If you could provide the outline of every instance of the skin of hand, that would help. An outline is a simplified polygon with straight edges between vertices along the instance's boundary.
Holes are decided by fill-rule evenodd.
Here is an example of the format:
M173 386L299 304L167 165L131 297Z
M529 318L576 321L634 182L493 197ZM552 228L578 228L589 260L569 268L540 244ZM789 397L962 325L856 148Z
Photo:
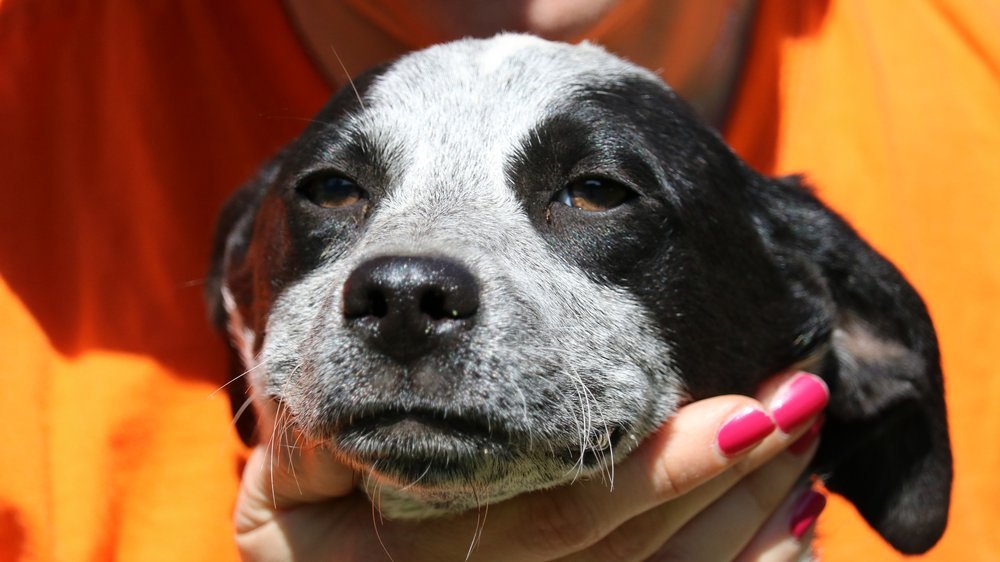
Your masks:
M802 476L816 449L817 407L785 432L780 426L744 450L724 455L719 435L724 426L752 409L770 414L791 401L795 381L813 380L825 405L826 388L818 377L803 373L786 373L769 379L754 398L734 395L715 397L688 404L615 468L614 489L599 479L522 495L479 510L445 518L416 521L384 521L356 486L360 476L336 460L327 450L293 450L274 458L265 444L255 448L246 466L235 514L237 542L244 560L463 560L470 556L477 560L756 560L763 561L798 560L809 547L810 532L793 532L793 514L804 493L816 496Z

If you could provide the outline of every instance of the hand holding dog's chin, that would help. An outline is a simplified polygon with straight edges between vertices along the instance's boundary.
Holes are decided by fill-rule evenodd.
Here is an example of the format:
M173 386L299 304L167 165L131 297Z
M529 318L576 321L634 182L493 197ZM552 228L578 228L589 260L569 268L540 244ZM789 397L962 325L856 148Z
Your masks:
M784 450L812 427L812 418L798 424L787 433L778 428L758 443L736 453L723 454L718 439L719 429L748 408L764 410L788 384L791 374L774 377L760 390L759 401L743 396L718 396L690 404L616 468L612 492L605 481L593 480L542 492L525 494L482 510L448 518L417 521L380 520L364 495L356 492L354 472L327 454L302 451L272 462L265 446L256 447L246 467L235 516L238 545L245 560L388 560L460 560L464 559L478 532L471 560L643 560L651 558L706 560L797 560L808 547L809 533L802 534L801 516L795 537L791 519L806 490L800 478L815 450L815 445Z

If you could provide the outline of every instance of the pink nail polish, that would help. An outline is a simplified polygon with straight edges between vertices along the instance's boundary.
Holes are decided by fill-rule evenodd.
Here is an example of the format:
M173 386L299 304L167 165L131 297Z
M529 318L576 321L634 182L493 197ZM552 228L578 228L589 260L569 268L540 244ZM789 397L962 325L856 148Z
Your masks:
M748 407L735 415L723 425L717 436L717 443L722 453L728 456L733 456L744 451L762 440L775 429L775 424L767 414L760 410Z
M797 501L792 514L789 530L792 535L796 538L801 538L817 519L826 506L826 497L821 494L810 489Z
M783 432L788 433L818 414L826 406L829 396L825 384L816 376L806 373L799 373L784 390L781 397L777 401L777 406L772 409L772 415L777 425Z
M790 452L797 455L801 455L807 452L817 440L823 426L824 418L821 416L794 442L787 448Z

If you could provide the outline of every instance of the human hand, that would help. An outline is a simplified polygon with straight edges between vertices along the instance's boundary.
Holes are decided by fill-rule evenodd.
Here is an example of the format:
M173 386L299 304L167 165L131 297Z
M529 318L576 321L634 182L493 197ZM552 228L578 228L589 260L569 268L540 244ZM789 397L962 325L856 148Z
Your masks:
M808 547L809 529L823 500L802 483L802 474L816 449L817 416L828 398L825 385L814 375L786 374L769 380L755 398L731 395L710 398L687 405L615 469L614 490L599 479L522 495L481 510L444 518L416 521L382 521L365 496L355 491L356 474L323 450L280 451L280 463L263 444L254 450L245 470L235 516L237 542L245 560L416 560L462 560L470 551L477 560L774 560L796 560Z

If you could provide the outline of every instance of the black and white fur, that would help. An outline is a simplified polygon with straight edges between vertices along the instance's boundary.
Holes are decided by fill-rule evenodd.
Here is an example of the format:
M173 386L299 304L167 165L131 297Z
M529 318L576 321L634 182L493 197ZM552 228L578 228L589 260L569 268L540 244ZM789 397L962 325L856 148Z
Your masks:
M686 401L723 393L749 393L767 376L809 360L832 389L817 467L830 489L845 495L889 542L904 552L920 552L935 544L947 521L951 463L936 337L921 299L896 270L793 178L768 179L753 172L656 76L588 44L572 46L515 34L487 40L465 40L425 49L373 70L334 97L303 133L233 197L221 217L208 295L219 325L228 327L246 368L259 420L258 439L270 439L279 419L300 441L326 447L381 484L381 508L390 516L417 517L457 511L608 470ZM629 193L624 200L597 212L569 206L566 188L588 179ZM331 177L349 180L362 196L354 205L324 209L308 196L310 186Z

